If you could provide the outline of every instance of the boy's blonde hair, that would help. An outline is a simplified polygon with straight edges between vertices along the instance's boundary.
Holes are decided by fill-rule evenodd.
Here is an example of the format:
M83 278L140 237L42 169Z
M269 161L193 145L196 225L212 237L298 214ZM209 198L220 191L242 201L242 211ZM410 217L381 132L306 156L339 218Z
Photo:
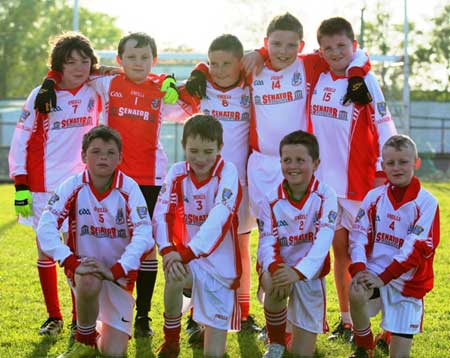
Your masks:
M404 148L411 148L413 151L416 158L418 158L418 154L416 145L412 138L406 135L400 134L396 135L394 135L389 138L385 143L383 146L383 152L386 147L391 147L398 151L400 151Z

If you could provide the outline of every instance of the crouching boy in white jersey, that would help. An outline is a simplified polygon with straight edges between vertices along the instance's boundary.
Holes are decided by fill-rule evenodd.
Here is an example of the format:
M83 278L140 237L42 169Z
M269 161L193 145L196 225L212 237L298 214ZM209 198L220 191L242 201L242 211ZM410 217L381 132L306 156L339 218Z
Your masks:
M193 320L205 326L204 354L208 357L222 357L225 352L226 335L228 330L240 330L240 315L236 291L239 285L241 270L239 247L237 236L237 211L242 197L237 168L230 162L225 162L220 155L223 144L223 131L220 122L212 116L197 114L187 120L183 130L182 143L186 157L186 162L179 162L172 166L161 189L153 218L156 239L163 261L165 278L164 303L164 344L159 348L158 358L177 357L180 350L181 313L183 288L192 288Z
M301 131L295 131L284 137L280 144L281 169L285 180L263 200L259 216L260 236L258 251L258 261L261 272L260 282L265 292L264 307L269 343L264 358L280 358L284 355L286 322L288 318L293 328L292 353L303 357L313 357L316 343L317 333L324 333L327 329L325 314L326 309L325 294L325 276L330 270L329 250L332 242L337 214L337 200L334 190L314 177L314 172L319 164L319 148L317 140L314 135Z
M439 209L437 200L421 186L414 173L418 160L416 145L408 136L396 135L385 141L382 152L382 167L388 178L388 183L369 192L363 201L350 235L349 251L352 263L349 269L353 278L350 287L350 309L354 325L354 334L357 351L350 356L356 358L373 357L374 342L370 324L370 317L382 311L381 328L392 333L390 345L390 357L409 358L413 335L421 332L423 315L423 296L433 288L434 279L433 264L435 250L439 242Z
M79 358L96 356L96 345L104 357L126 357L128 339L131 335L132 312L134 304L132 292L142 256L154 248L154 243L150 219L144 198L136 182L116 168L121 160L121 136L114 130L103 125L89 131L83 138L82 151L82 158L87 167L85 171L68 179L58 187L42 216L37 230L39 246L47 255L60 263L69 279L76 297L77 313L77 322L76 343L59 358ZM69 237L66 245L61 242L59 235L59 229L65 218L69 219ZM97 323L101 323L98 327L98 334L96 329Z

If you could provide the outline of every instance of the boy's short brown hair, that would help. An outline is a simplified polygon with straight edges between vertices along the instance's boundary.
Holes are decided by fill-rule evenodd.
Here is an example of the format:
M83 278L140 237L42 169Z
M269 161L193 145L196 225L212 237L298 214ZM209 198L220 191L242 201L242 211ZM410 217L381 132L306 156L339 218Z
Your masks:
M243 46L240 40L235 36L231 34L223 34L212 41L210 45L208 50L208 54L214 51L222 51L231 52L235 57L239 58L239 59L243 57L244 51Z
M141 48L147 46L149 46L151 50L153 58L157 58L157 47L154 38L142 32L135 32L129 34L125 36L119 41L118 48L118 55L121 59L124 51L125 45L127 41L133 39L137 41L135 48Z
M183 128L182 143L184 149L186 146L188 137L195 137L199 136L202 140L216 141L219 149L223 144L223 129L221 123L217 119L210 115L200 114L195 114L188 119L185 123Z
M280 156L282 155L282 150L283 146L288 145L294 145L298 144L302 145L307 149L309 154L314 161L319 159L319 145L317 139L313 134L300 130L289 133L281 140L279 148Z
M119 153L122 153L122 141L120 133L114 129L110 127L104 125L100 125L97 127L95 127L90 130L83 136L82 147L82 152L86 152L91 142L96 139L99 138L106 142L114 141L118 147Z
M267 38L274 32L278 30L287 31L291 31L295 32L299 35L299 39L303 41L303 27L299 20L294 16L288 12L284 14L278 15L272 19L267 28L266 33Z
M412 138L406 135L400 134L396 135L393 135L384 143L383 148L383 152L386 147L391 147L398 151L401 151L402 149L411 148L413 151L416 158L418 158L418 154L416 145Z
M91 73L97 67L98 59L88 38L80 33L76 32L65 32L51 39L50 42L52 49L48 60L48 64L51 70L62 72L63 70L63 65L67 62L73 51L77 51L82 58L90 58L91 62Z
M317 40L319 44L322 37L325 36L330 36L343 34L347 36L351 41L355 40L354 32L351 24L345 19L341 17L335 17L324 20L320 25L317 32Z

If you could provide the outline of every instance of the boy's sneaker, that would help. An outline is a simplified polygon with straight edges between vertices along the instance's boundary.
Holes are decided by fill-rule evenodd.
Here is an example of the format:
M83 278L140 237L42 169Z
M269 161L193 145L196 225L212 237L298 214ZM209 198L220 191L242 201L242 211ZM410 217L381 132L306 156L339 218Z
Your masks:
M282 345L275 343L271 343L273 344L268 344L266 347L266 351L263 356L263 358L282 358L284 354L285 350L285 347Z
M152 319L146 316L138 316L135 318L134 329L134 336L135 338L139 338L152 336L155 334L154 333L150 325L151 320Z
M241 331L239 332L250 333L259 333L261 332L261 328L257 325L253 316L251 315L249 315L246 321L241 321Z
M351 343L353 334L352 333L352 325L349 323L344 323L341 318L338 324L332 332L330 336L329 335L328 340L332 340L341 339L345 341L346 342Z
M374 342L375 342L375 346L379 348L385 355L389 356L389 350L390 338L388 332L384 331L376 335Z
M63 320L57 318L49 317L40 328L38 333L40 334L38 335L57 335L62 332L63 326Z
M191 346L196 346L203 347L204 344L205 328L201 325L196 324L196 328L192 330L191 331L188 335L189 336L188 340L188 344Z
M158 354L157 355L158 358L176 358L179 356L180 350L180 346L179 342L168 342L166 340L158 350Z
M371 350L366 350L365 348L361 347L357 347L356 351L351 355L347 358L374 358L374 350L370 349Z
M268 344L268 338L267 329L265 325L260 331L258 335L257 339L263 342L265 343L263 344Z
M72 346L68 351L58 356L58 358L95 358L99 352L93 347L79 342L75 342Z
M199 326L198 323L193 320L192 316L189 316L186 325L186 332L189 336L194 332L199 330Z
M69 327L70 331L68 346L69 348L75 343L75 339L77 327L77 321L72 321Z

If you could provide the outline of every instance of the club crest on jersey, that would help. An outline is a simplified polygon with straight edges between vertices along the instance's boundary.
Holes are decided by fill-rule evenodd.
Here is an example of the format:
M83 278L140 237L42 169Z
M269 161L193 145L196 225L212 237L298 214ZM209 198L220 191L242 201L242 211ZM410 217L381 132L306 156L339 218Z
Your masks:
M94 109L95 104L95 100L94 98L90 98L88 102L88 107L87 105L88 112L92 112Z
M424 230L424 228L418 225L417 225L413 227L412 232L412 233L416 235L420 235Z
M89 229L88 225L83 225L81 228L80 232L80 236L90 235L89 234Z
M18 123L23 123L30 115L32 113L24 108L22 108L21 115L20 115Z
M335 223L337 216L337 212L331 210L328 215L328 219L329 223Z
M224 188L223 192L222 193L222 202L225 202L231 198L233 194L231 190L227 188Z
M260 105L261 103L261 97L259 96L255 96L254 99L256 105Z
M264 221L262 220L257 220L257 223L258 229L260 233L263 232L264 226Z
M208 109L203 109L203 113L206 115L210 115L210 110Z
M48 202L49 203L47 204L52 206L53 205L60 199L58 195L56 193L52 195Z
M123 224L125 220L124 219L124 215L123 210L122 208L118 208L116 215L116 224L119 225Z
M146 218L148 211L147 207L143 206L140 206L136 207L136 210L138 215L140 219L142 219Z
M292 79L292 84L293 86L297 86L302 84L302 77L300 72L296 71L297 72L294 72Z
M250 117L250 114L248 112L244 112L242 115L242 121L249 121Z
M156 98L157 99L153 99L151 102L151 105L153 109L158 109L160 105L160 101L161 103L160 99Z
M53 123L52 130L57 130L61 129L61 123L58 121L57 121Z
M244 95L241 96L241 100L240 101L241 106L245 107L245 108L249 106L250 104L250 98L249 96L244 94Z
M359 209L359 210L355 219L355 222L359 222L364 216L365 215L365 211L363 209Z
M387 111L386 103L384 102L377 102L377 109L381 116L382 116L386 115Z
M161 194L165 193L167 188L167 184L165 183L163 183L161 188L160 190L160 194Z

